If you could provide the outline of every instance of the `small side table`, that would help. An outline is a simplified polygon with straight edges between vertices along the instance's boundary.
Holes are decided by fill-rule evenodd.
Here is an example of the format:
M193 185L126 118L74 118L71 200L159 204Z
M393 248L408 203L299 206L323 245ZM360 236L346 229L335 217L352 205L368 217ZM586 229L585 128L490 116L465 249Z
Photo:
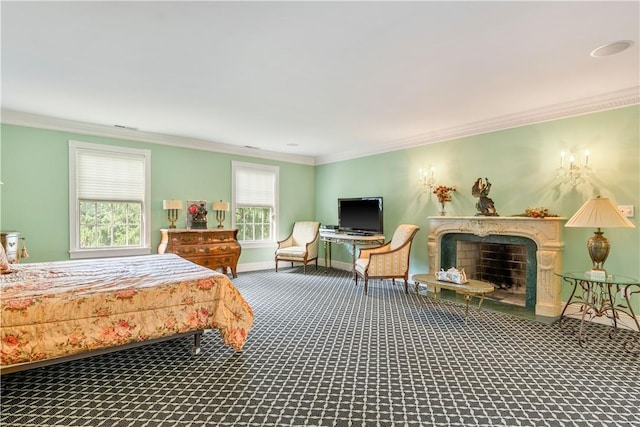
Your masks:
M436 301L441 288L448 289L464 295L466 304L465 311L465 324L467 319L469 307L469 303L473 296L477 296L480 298L478 308L481 307L485 295L494 291L495 290L494 286L489 283L471 279L467 283L461 284L437 280L435 275L431 274L414 274L411 279L417 284L421 283L429 285L434 287Z
M576 332L575 328L569 328L566 322L567 316L565 316L568 306L575 304L580 305L581 316L578 331L578 343L584 348L589 343L583 331L584 321L590 321L596 317L607 316L611 321L612 326L608 336L612 339L616 336L618 329L618 322L621 314L628 315L635 325L636 331L624 345L625 350L632 353L640 353L640 323L633 310L631 299L632 295L640 293L640 281L626 276L612 275L603 280L590 279L584 272L567 272L558 274L565 282L573 287L571 294L560 316L559 325L562 330L572 334ZM621 300L616 303L616 295L621 295ZM576 294L578 288L582 289L582 294Z

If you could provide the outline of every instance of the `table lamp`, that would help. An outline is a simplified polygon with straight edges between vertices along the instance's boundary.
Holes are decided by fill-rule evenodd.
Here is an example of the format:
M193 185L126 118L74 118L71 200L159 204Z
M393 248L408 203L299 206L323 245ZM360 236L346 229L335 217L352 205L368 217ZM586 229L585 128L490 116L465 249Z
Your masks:
M228 202L224 202L221 200L218 202L213 202L212 204L212 208L216 213L216 219L219 223L217 228L222 228L225 226L223 225L225 218L225 211L229 211L230 207Z
M167 211L168 219L170 222L169 228L173 229L176 228L175 222L177 221L178 217L178 210L183 209L183 202L180 200L163 200L163 209Z
M565 225L565 227L579 227L596 228L594 236L590 237L587 242L587 248L593 264L592 270L587 272L590 278L598 280L606 280L606 272L604 268L604 263L608 256L610 249L610 244L608 239L604 237L601 228L617 228L624 227L631 228L636 227L626 217L622 215L610 199L598 196L595 198L589 199L570 219Z

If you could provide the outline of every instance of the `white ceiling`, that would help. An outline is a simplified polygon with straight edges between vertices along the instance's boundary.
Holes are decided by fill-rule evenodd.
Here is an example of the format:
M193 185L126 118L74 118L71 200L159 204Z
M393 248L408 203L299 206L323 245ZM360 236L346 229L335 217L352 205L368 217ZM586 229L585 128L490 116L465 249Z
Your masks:
M273 152L318 164L544 120L638 103L640 86L639 38L640 2L454 2L2 2L2 97L3 121L13 113L26 113L109 127L120 125L138 129L129 133L178 136L212 147L234 147L260 155ZM612 57L591 58L591 50L617 40L634 40L632 48ZM256 147L261 153L244 147Z

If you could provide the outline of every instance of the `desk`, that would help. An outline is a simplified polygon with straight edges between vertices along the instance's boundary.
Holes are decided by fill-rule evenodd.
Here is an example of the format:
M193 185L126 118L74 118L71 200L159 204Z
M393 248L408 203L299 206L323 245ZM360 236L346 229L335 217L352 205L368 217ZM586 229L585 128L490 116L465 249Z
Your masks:
M478 308L480 308L486 294L493 292L495 290L494 286L489 283L480 281L479 280L469 279L467 283L461 284L437 280L435 275L431 274L417 274L412 276L412 279L416 284L421 283L434 286L435 298L436 301L441 288L448 289L464 295L466 304L465 313L465 324L468 316L469 303L473 296L479 296L480 298Z
M611 320L612 326L608 336L612 339L617 335L620 314L625 314L633 320L637 331L624 345L627 351L633 353L640 353L640 324L633 310L630 297L635 294L640 294L640 282L635 279L618 275L611 276L604 280L597 280L589 278L582 272L566 272L558 275L567 283L573 287L571 295L560 316L559 324L562 330L566 332L575 333L575 327L569 328L566 322L567 316L565 316L567 308L574 303L580 305L581 316L578 331L578 339L580 346L585 347L587 343L587 339L583 331L584 320L589 321L596 317L606 316ZM616 295L621 295L621 302L615 303ZM579 287L583 291L580 296L575 293Z
M357 246L379 245L385 242L385 235L352 235L345 233L330 231L324 231L320 230L320 239L323 243L324 247L324 259L326 268L331 268L331 244L334 243L343 244L348 246L352 255L352 271L355 278L355 271L356 249ZM327 261L327 255L328 257L328 264Z

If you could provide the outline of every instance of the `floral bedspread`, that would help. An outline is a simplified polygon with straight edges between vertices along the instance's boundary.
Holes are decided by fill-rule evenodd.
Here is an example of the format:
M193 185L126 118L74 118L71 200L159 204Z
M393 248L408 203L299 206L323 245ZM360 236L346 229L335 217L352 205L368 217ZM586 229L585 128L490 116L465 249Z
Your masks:
M241 351L253 323L253 311L227 276L197 265L172 254L164 254L111 259L81 260L13 265L14 273L0 275L1 348L0 363L3 367L15 364L59 357L95 349L109 347L203 329L219 329L224 343L237 351Z

